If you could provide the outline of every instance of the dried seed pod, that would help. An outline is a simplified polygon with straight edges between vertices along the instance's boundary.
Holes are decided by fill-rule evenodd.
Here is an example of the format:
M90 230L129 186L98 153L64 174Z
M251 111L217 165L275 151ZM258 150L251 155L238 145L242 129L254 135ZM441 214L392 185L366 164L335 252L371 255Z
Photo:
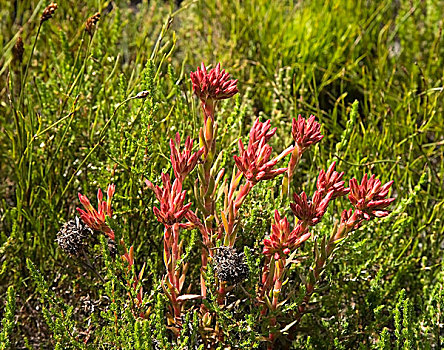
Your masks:
M24 51L24 46L23 42L22 37L19 36L13 48L13 53L15 60L19 62L20 63L22 63Z
M58 233L56 241L61 249L71 256L75 256L78 257L82 251L86 250L88 243L88 239L92 237L93 232L78 216L74 219L70 220L64 224Z
M238 254L234 248L228 247L221 247L217 249L217 254L214 256L215 268L216 273L219 279L226 282L234 283L238 283L242 281L248 277L249 272L249 268L244 262L243 253Z
M52 3L46 7L42 14L40 22L42 23L48 20L52 17L58 6L57 7L57 3Z
M91 37L93 35L96 25L100 19L101 14L98 12L92 16L88 18L85 24L85 29Z
M137 99L142 99L146 98L149 94L149 91L145 90L140 92L134 97Z

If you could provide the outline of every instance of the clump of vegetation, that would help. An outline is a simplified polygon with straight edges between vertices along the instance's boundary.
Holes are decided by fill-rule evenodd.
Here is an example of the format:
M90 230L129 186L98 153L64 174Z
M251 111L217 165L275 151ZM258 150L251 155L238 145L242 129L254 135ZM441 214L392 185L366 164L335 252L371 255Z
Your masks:
M98 1L46 3L33 0L14 2L0 0L0 82L0 240L1 348L115 349L298 348L437 349L441 347L443 196L443 67L442 18L439 4L432 2L305 1L293 2L254 0L240 2L198 1L171 2L159 1ZM201 62L223 62L230 75L218 65L194 69ZM98 205L87 198L97 191ZM100 188L107 188L105 199Z

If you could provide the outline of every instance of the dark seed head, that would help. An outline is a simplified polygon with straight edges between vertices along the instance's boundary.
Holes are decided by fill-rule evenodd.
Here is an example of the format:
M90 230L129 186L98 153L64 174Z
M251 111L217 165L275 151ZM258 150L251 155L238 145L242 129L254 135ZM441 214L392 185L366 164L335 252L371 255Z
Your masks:
M221 247L217 249L217 254L214 256L215 268L216 273L219 279L226 282L234 283L238 283L242 281L248 277L249 270L248 266L244 262L243 253L238 254L234 248L228 247Z
M85 29L88 33L91 37L92 36L96 27L96 26L100 19L101 14L98 12L92 16L88 18L85 24Z
M23 41L21 36L19 36L13 48L13 53L15 60L21 63L23 59L24 50L24 46Z
M93 232L78 216L74 219L70 220L64 224L58 233L56 240L60 248L70 255L73 256L79 256L82 251L87 248L88 243L88 239L92 237Z
M57 8L58 7L56 3L52 3L46 7L42 14L40 21L42 23L50 19L53 15Z

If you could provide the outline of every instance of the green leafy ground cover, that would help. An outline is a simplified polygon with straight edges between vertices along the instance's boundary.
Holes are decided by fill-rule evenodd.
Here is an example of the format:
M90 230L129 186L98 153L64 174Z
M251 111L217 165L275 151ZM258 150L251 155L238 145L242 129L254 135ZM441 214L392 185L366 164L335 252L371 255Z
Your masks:
M41 13L48 4L43 1L1 1L0 13L0 252L1 348L86 348L90 349L171 347L171 333L165 327L166 300L158 283L165 272L162 256L163 229L153 216L154 195L142 184L145 178L158 184L162 169L170 172L168 140L177 132L196 138L202 122L198 102L192 94L189 73L203 61L207 64L221 63L238 82L240 94L221 104L218 114L220 148L225 150L223 165L232 169L237 139L245 138L256 117L271 118L278 131L271 145L280 150L291 144L291 119L298 114L315 114L323 127L324 140L305 155L299 167L294 187L312 192L318 171L333 159L349 179L367 172L378 174L384 184L393 178L394 214L356 232L343 243L312 300L313 306L298 325L292 346L296 349L438 349L443 346L443 250L444 100L443 96L444 58L442 1L363 1L334 0L326 1L212 0L177 3L158 1L59 1L54 17L43 24L37 37ZM126 308L125 292L117 294L116 267L96 242L96 264L107 283L63 253L54 240L62 224L75 215L79 191L93 198L98 187L105 188L110 183L116 184L114 211L119 234L134 245L137 261L148 265L143 284L151 314L147 320L136 319ZM245 204L238 246L250 248L249 269L259 271L262 247L260 242L269 231L275 200L268 184L256 188ZM233 311L220 310L220 322L230 335L225 342L231 348L263 346L257 324L258 312L247 301ZM200 257L199 243L187 236L190 279L198 280ZM86 19L99 11L102 16L92 37L84 30ZM315 235L324 236L339 207L330 209ZM359 115L349 131L344 133L353 101L359 101ZM190 337L175 345L177 349L192 348L193 333L190 325ZM25 46L22 62L14 47L20 35ZM143 89L149 91L147 99L130 99ZM189 315L188 324L197 324L197 314ZM314 243L308 243L303 249L308 256Z

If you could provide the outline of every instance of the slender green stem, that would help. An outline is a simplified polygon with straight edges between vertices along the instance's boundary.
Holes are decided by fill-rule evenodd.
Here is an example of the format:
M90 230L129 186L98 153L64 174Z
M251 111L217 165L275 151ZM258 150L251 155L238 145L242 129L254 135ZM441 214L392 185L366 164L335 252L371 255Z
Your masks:
M110 123L115 117L119 108L126 103L131 100L137 98L134 96L125 100L117 105L114 111L112 116L106 123L102 129L99 135L99 139L93 147L88 153L79 165L74 173L73 173L64 189L61 194L60 198L58 199L57 204L61 200L71 184L74 179L75 176L89 158L92 154L100 145L104 140L105 138L105 132L108 127Z
M78 79L79 75L76 77L74 83L71 85L72 80L74 76L75 66L76 68L79 59L81 50L83 46L85 32L83 32L82 35L81 40L76 56L71 72L70 77L68 80L68 86L70 86L68 91L65 93L66 97L63 102L60 109L59 114L61 115L72 92L76 84L75 83Z
M24 93L26 81L30 65L32 58L36 45L41 29L42 25L42 22L40 22L38 28L29 58L26 67L22 80L21 85L19 101L19 106L23 106Z

